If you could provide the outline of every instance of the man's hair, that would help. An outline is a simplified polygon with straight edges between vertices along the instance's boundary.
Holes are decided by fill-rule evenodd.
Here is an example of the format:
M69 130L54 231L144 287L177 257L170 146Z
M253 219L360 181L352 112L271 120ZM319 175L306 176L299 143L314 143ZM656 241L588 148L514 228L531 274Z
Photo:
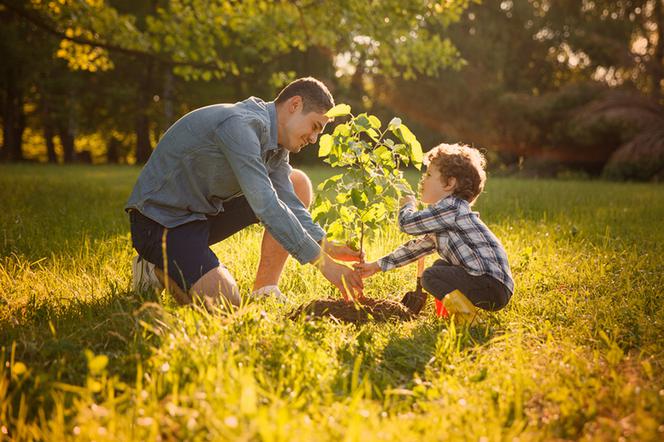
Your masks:
M446 184L448 179L452 177L456 178L456 186L453 192L454 195L467 201L472 205L483 190L486 179L486 174L485 170L486 162L485 158L479 150L462 144L440 144L426 153L424 162L430 167L435 167L440 171L443 184Z
M275 100L275 104L280 104L295 96L300 96L303 101L303 113L306 114L312 111L320 113L325 113L334 106L334 99L326 86L320 81L312 77L298 78L283 88L277 96Z

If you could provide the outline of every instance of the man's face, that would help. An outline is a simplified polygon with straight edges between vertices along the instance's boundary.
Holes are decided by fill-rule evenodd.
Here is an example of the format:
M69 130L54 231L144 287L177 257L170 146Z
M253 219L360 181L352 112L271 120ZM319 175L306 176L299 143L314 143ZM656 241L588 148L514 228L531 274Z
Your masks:
M305 145L315 143L330 119L322 113L312 111L305 114L302 111L302 101L297 99L293 106L288 111L288 117L284 129L284 136L281 143L284 148L293 153L298 153Z

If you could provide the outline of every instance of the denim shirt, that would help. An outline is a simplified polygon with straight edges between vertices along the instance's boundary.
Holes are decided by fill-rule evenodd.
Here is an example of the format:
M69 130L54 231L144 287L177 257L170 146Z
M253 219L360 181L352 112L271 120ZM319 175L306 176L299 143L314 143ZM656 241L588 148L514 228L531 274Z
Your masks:
M302 264L316 259L320 252L319 242L325 235L323 229L313 221L310 214L296 195L289 177L292 170L287 151L277 145L277 124L275 103L253 97L234 104L217 104L195 110L182 117L167 130L142 170L124 210L135 209L167 228L173 228L191 221L204 220L223 211L225 202L243 194L257 217L277 241Z

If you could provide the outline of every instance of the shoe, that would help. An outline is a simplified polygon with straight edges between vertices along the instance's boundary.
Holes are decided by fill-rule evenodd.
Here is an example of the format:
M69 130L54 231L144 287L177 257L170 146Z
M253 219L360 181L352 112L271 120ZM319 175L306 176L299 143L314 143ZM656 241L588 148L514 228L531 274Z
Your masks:
M288 302L288 298L284 295L276 285L270 285L259 288L251 293L250 297L255 300L261 299L265 299L270 297L274 297L279 303L285 304Z
M477 319L478 308L474 306L470 300L459 290L455 290L443 297L443 306L447 311L450 316L455 316L457 321L457 322L471 324Z
M155 274L155 265L137 255L132 260L132 287L135 292L142 291L147 291L151 289L160 292L165 289L164 287Z

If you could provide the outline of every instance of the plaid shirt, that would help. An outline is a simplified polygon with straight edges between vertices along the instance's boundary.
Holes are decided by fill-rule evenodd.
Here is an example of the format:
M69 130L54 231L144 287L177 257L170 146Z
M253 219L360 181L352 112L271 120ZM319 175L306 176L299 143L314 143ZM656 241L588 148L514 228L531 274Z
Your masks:
M436 250L443 259L453 265L462 266L470 275L488 275L498 280L513 293L514 285L505 250L499 240L479 218L479 213L472 211L468 202L454 196L449 196L421 211L416 211L413 203L407 204L401 208L398 219L400 228L404 233L421 236L406 243L391 253L379 259L378 264L383 271L403 266Z

